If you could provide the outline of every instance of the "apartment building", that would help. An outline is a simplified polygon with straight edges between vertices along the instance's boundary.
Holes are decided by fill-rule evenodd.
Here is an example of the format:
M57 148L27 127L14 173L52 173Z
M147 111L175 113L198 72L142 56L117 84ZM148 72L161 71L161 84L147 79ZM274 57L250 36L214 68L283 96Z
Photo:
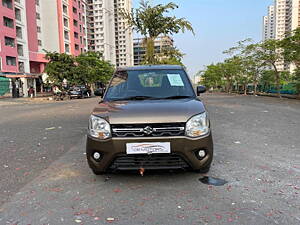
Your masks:
M272 5L268 7L268 15L263 17L263 41L269 39L274 39L276 34L275 29L275 7Z
M98 51L103 52L104 59L108 60L117 67L124 66L133 66L133 35L132 31L128 26L126 22L119 13L121 9L122 10L131 11L132 5L132 0L88 0L87 18L88 24L88 44L89 50L94 51Z
M134 61L134 65L139 65L144 61L146 49L144 45L144 38L137 38L133 40ZM174 40L169 36L162 36L160 37L159 37L154 41L155 53L158 54L162 53L163 51L164 50L174 46Z
M87 35L86 0L81 0L0 0L0 75L10 79L10 92L15 96L27 96L28 87L33 86L37 92L42 92L43 74L46 63L45 54L44 50L50 51L63 52L74 55L78 55L82 52L87 51Z
M274 38L278 40L282 40L287 34L295 29L300 26L300 8L299 10L300 0L275 0L274 5L268 6L268 15L263 17L263 40L270 39Z
M287 14L286 23L287 21L286 27L287 25L286 30L289 32L294 30L300 26L300 7L299 9L300 1L298 0L288 0L287 5Z
M299 0L275 0L273 6L269 6L268 11L268 16L263 17L263 41L269 39L274 39L281 40L286 37L289 33L295 29L300 26L300 12L299 8L300 2ZM280 71L287 70L294 71L294 66L286 63L282 60L283 61L277 62L277 66ZM282 51L279 48L278 51ZM273 22L272 20L273 17Z
M281 40L285 37L287 30L288 32L287 26L288 28L287 22L287 18L289 2L291 0L275 0L274 4L275 6L275 39Z

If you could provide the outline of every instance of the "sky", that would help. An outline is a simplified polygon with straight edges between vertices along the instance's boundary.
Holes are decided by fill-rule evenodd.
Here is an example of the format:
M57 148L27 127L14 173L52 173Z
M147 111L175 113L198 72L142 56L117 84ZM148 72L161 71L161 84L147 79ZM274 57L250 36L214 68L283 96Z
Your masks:
M221 52L235 45L239 41L247 38L251 38L255 41L261 41L262 33L262 17L267 14L267 6L272 4L274 0L150 0L155 4L173 2L180 6L173 13L178 17L184 17L191 22L195 31L195 37L190 33L178 34L174 35L175 44L185 55L183 62L187 66L189 74L192 77L200 70L204 69L206 65L222 61L226 56ZM134 7L138 7L140 0L133 0Z

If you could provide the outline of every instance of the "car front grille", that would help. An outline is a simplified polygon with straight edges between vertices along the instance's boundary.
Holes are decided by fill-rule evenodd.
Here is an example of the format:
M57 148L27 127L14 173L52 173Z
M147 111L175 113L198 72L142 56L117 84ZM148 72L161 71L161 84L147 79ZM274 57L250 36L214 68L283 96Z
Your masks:
M153 170L166 169L189 169L190 167L188 163L179 155L175 154L156 154L148 155L143 154L139 155L121 155L117 156L108 169L113 170L137 170L141 168Z
M178 136L184 136L185 132L185 123L165 123L161 124L132 124L112 125L112 136L115 137L157 137Z

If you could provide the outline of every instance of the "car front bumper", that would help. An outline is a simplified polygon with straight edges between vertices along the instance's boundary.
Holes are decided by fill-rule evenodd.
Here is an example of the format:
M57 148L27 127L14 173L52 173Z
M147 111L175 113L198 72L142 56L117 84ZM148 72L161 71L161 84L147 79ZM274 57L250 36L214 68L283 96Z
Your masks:
M175 137L159 137L129 138L113 138L106 140L99 140L88 135L87 138L86 150L87 154L86 154L89 165L94 171L100 172L104 172L108 170L133 170L141 168L150 169L178 169L180 168L185 169L188 167L194 170L199 170L211 164L213 157L213 142L211 133L201 138ZM126 143L141 143L143 142L170 142L171 148L171 154L133 155L126 155ZM206 156L200 159L196 156L199 150L206 150ZM100 160L95 160L93 157L94 152L99 152L101 156ZM152 163L148 162L152 159ZM183 159L180 162L179 158ZM120 159L122 163L120 164Z

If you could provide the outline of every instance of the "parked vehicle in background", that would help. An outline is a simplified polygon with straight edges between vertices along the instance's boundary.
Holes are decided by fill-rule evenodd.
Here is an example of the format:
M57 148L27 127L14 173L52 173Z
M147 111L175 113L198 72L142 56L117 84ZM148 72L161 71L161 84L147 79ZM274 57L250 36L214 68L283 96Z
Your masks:
M142 175L145 170L168 169L181 169L186 170L191 169L204 173L208 172L213 158L213 142L208 114L203 103L196 97L207 90L204 86L198 86L196 94L183 66L144 66L124 68L117 70L105 92L103 99L96 107L90 117L86 148L88 164L95 174L100 174L107 171L128 170L139 170Z
M103 87L104 88L101 87L99 88L98 88L94 91L94 95L97 96L101 96L102 97L103 96L105 92L105 88Z
M74 86L70 88L68 92L70 99L75 98L86 98L91 97L91 91L89 87L85 85L77 85L79 86Z

